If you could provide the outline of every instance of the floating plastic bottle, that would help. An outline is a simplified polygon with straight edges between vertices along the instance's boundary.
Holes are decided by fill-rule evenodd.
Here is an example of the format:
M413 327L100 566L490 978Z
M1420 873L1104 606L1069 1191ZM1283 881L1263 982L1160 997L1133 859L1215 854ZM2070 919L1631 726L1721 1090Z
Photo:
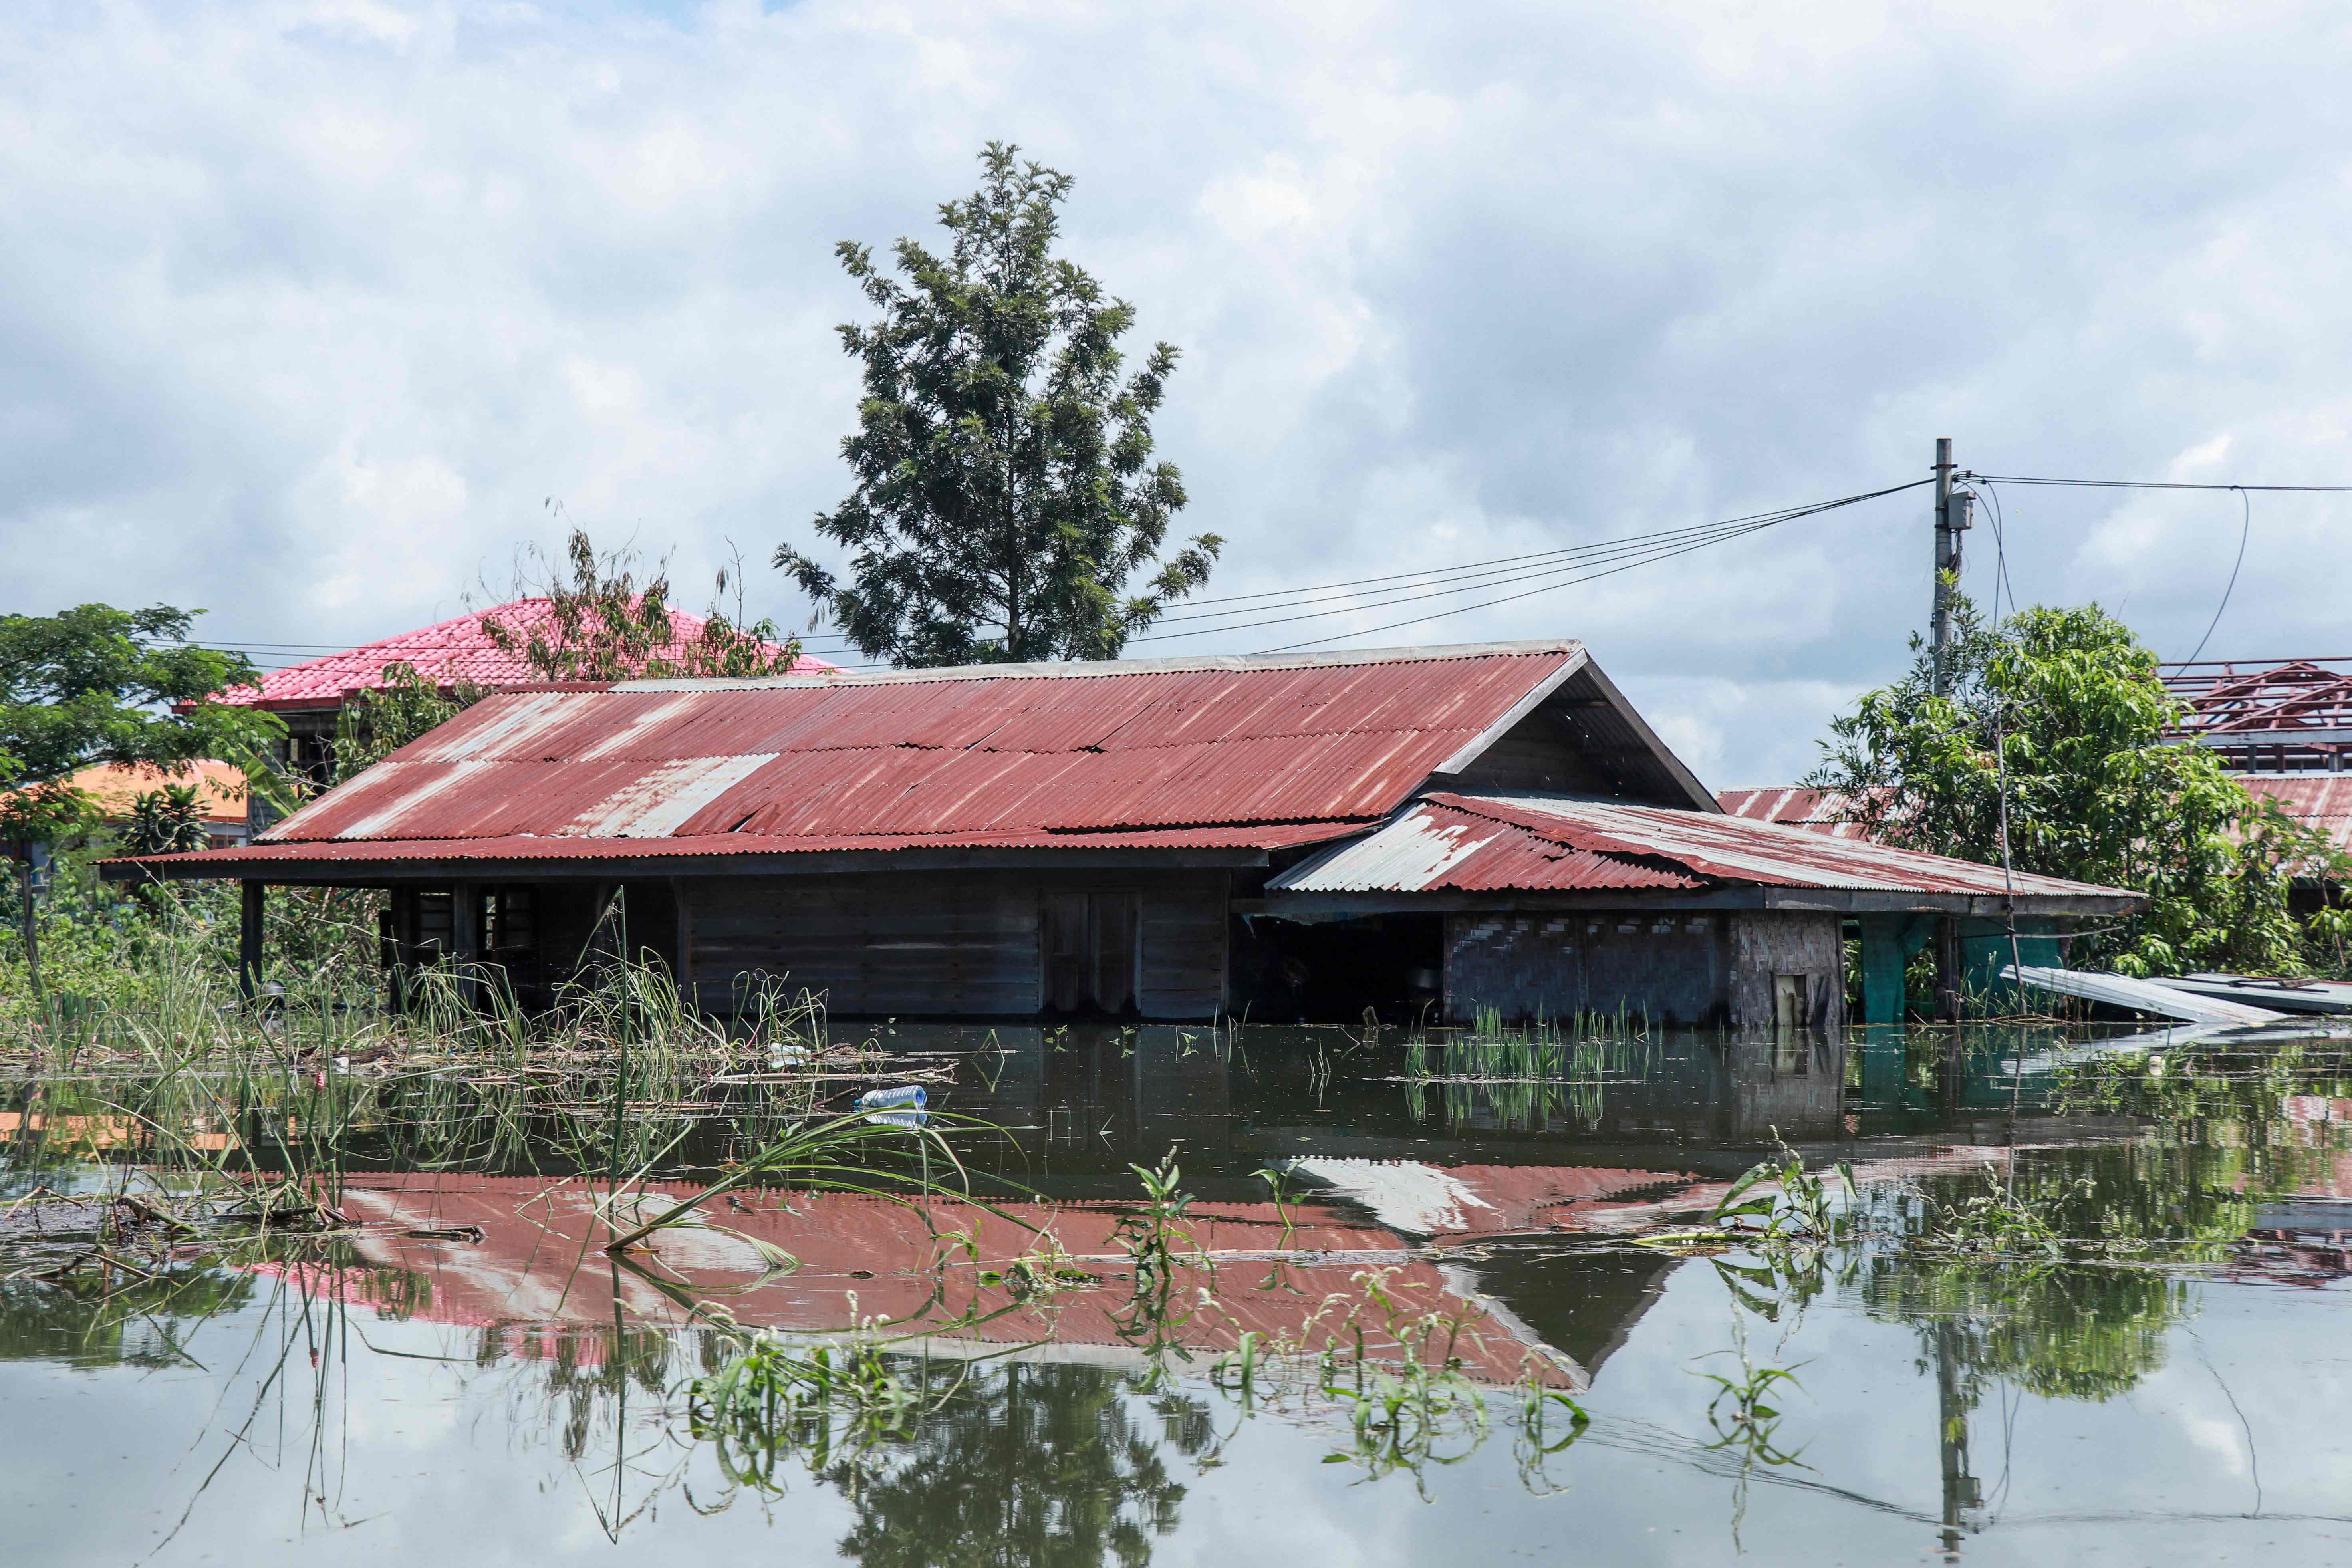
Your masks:
M928 1097L927 1089L920 1084L873 1089L860 1095L856 1108L866 1110L898 1109L922 1110L927 1106Z

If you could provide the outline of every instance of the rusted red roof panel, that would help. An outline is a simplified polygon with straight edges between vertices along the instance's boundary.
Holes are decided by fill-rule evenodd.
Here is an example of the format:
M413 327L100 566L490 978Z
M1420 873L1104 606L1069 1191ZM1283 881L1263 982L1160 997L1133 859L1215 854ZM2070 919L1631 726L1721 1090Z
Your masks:
M1443 796L1421 801L1382 829L1324 855L1274 880L1268 890L1302 892L1699 889L1712 883L1653 858L1612 854L1581 847L1486 816L1460 809Z
M749 682L641 682L607 690L508 693L484 701L272 829L265 842L541 838L816 837L1112 832L1256 823L1370 821L1395 810L1429 774L1582 655L1573 643L1397 651L1373 655L985 668Z
M1735 816L1553 796L1440 793L1430 795L1379 831L1315 857L1268 883L1272 893L1406 891L1464 889L1555 891L1748 886L1900 893L1999 896L2007 889L2021 898L2136 898L2122 890L2024 874L2005 879L2002 869Z
M2249 792L2275 802L2291 817L2326 835L2338 848L2352 852L2352 773L2314 772L2305 773L2238 775L2238 780Z
M923 849L1052 849L1089 850L1275 849L1323 842L1365 830L1362 822L1320 821L1162 829L1124 833L1065 833L1018 831L918 835L768 835L743 833L626 840L509 835L457 839L433 838L335 840L257 843L232 849L139 858L139 863L168 875L230 874L275 867L439 861L459 858L494 862L591 860L648 857L711 857Z
M1865 837L1860 825L1844 819L1849 799L1842 794L1795 786L1727 789L1717 792L1717 801L1727 814L1749 819L1785 824L1839 837Z

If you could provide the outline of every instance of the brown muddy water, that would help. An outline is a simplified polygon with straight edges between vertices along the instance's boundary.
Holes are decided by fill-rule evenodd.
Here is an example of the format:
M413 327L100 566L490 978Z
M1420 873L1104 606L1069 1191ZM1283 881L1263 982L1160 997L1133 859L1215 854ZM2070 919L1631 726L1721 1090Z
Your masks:
M787 1072L642 1090L615 1125L577 1084L321 1069L203 1087L156 1079L25 1081L0 1092L0 1532L12 1563L851 1562L878 1564L1984 1563L2352 1562L2352 1041L2287 1037L2108 1041L2043 1032L1428 1044L1301 1028L976 1030L882 1028L883 1047L936 1069L929 1111L968 1174L970 1200L740 1186L618 1258L604 1243L701 1187L810 1109ZM651 1172L612 1199L612 1166Z

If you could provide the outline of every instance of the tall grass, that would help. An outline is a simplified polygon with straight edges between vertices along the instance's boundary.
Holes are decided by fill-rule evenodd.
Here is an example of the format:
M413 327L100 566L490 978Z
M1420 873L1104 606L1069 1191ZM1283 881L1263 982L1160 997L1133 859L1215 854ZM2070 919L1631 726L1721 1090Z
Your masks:
M1570 1116L1587 1128L1597 1126L1604 1110L1605 1085L1648 1071L1656 1045L1645 1018L1630 1013L1577 1015L1564 1021L1540 1017L1524 1025L1507 1024L1496 1007L1479 1008L1469 1031L1435 1040L1414 1040L1406 1046L1406 1094L1416 1119L1425 1118L1428 1090L1437 1089L1449 1123L1470 1122L1483 1101L1505 1128L1539 1128L1554 1116Z

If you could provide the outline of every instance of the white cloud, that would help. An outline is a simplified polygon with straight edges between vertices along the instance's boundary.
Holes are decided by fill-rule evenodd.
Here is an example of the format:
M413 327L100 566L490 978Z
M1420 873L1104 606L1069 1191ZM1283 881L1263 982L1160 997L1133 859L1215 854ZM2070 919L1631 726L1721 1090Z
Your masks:
M0 518L10 609L97 599L211 605L213 631L258 640L356 641L453 611L459 591L552 528L546 496L599 533L677 548L689 582L733 536L756 556L838 500L856 380L830 329L859 308L829 250L844 236L885 245L970 186L978 143L1004 135L1079 177L1066 247L1187 352L1159 431L1195 499L1180 523L1229 539L1219 593L1262 591L1669 528L1915 477L1939 433L1989 472L2326 482L2347 479L2347 105L2334 79L2352 23L2322 5L2158 10L2116 30L2111 8L1266 5L574 4L319 0L270 6L49 6L0 25ZM1581 634L1713 779L1757 783L1801 765L1839 700L1896 668L1927 596L1926 508L1909 497L1375 640ZM2102 598L2176 657L2201 635L2237 545L2237 500L2003 489L2010 581L2029 599ZM2214 653L2340 652L2347 511L2333 501L2257 496L2244 568ZM1990 598L1990 539L1978 534L1972 585ZM1175 647L1263 646L1273 628Z

